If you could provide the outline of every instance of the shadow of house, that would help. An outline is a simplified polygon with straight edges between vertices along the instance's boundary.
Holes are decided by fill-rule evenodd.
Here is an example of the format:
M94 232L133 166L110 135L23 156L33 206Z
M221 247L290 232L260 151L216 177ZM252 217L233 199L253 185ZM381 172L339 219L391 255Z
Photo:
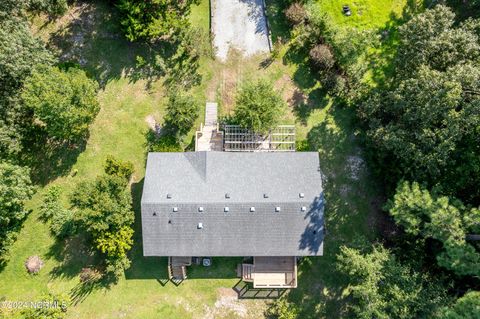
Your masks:
M315 255L319 254L323 254L323 245L325 234L325 229L324 214L323 214L325 207L324 198L323 194L316 198L309 208L309 210L305 217L305 219L309 220L308 224L304 232L301 236L299 244L299 248L302 250L308 250L311 254Z

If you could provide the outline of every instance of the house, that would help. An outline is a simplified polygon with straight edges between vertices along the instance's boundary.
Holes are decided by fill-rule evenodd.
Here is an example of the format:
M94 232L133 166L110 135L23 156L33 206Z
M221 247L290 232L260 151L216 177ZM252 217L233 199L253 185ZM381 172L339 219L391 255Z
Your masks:
M186 279L186 267L190 265L193 257L239 256L252 257L252 261L238 266L238 275L245 281L251 281L255 287L295 288L297 284L297 258L304 256L321 256L323 252L324 224L324 201L318 153L314 152L208 152L168 153L149 153L141 203L144 256L169 256L169 271L171 278Z

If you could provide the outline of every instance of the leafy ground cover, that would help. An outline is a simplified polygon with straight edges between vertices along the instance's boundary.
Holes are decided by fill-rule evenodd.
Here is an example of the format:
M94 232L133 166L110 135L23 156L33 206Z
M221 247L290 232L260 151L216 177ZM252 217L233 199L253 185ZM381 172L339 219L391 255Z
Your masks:
M88 142L79 154L61 154L56 157L39 156L35 179L41 183L37 193L27 206L33 211L26 221L12 250L10 263L0 272L0 297L9 300L36 300L49 291L70 295L74 303L66 315L70 318L201 318L205 317L226 318L262 318L267 303L263 300L237 300L231 289L239 282L234 273L238 259L216 258L212 268L193 267L189 272L189 279L179 286L167 281L166 258L146 258L142 256L139 208L146 155L147 132L152 123L162 123L165 101L165 88L162 77L153 79L136 67L136 56L142 54L146 48L124 41L115 22L115 10L102 2L76 2L60 20L50 22L44 17L32 17L34 31L64 58L78 60L102 86L99 96L101 110L91 128ZM334 267L339 245L354 242L361 237L373 238L381 219L378 213L379 194L364 162L352 111L344 108L320 91L304 63L293 63L285 59L288 44L279 47L276 57L260 56L245 60L233 51L225 64L203 57L200 64L201 84L191 92L202 108L206 100L218 100L223 116L234 110L234 91L243 78L268 77L290 105L284 117L284 123L296 123L298 141L306 141L303 149L318 150L325 179L327 231L324 258L304 258L299 267L299 288L288 293L286 297L300 308L302 318L341 317L345 283ZM131 254L132 266L118 284L110 287L80 285L78 273L93 262L80 237L65 242L57 242L49 234L48 226L40 221L38 211L45 188L53 184L61 186L64 195L70 193L81 180L94 178L100 172L107 155L133 162L135 167L132 188L136 216L134 249ZM338 1L318 1L324 10L331 13L339 24L348 23L367 28L387 24L393 12L401 12L404 1L356 1L366 7L360 16L345 22L337 10L343 4ZM288 38L280 8L274 0L268 2L268 11L274 39ZM209 32L209 2L204 0L192 10L191 23ZM27 275L23 263L30 255L39 255L46 263L37 276ZM189 145L193 135L192 131L184 142Z

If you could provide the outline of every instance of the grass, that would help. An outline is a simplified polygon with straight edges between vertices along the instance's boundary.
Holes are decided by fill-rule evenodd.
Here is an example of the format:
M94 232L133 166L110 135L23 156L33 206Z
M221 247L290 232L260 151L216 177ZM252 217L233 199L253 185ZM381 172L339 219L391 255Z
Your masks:
M330 16L335 24L339 25L357 27L368 29L381 28L387 25L392 20L399 19L402 15L403 10L408 0L357 0L353 1L337 0L314 0L320 11L325 12ZM342 9L345 4L349 5L352 13L350 17L344 16Z
M47 23L44 17L33 17L33 30L59 53L84 62L84 66L102 86L99 96L101 111L91 127L91 133L84 150L70 158L60 172L52 164L42 176L48 175L27 207L33 211L26 221L11 251L11 260L0 273L0 299L13 300L37 300L48 291L72 295L74 303L67 312L67 318L195 318L209 315L218 318L236 318L235 307L247 310L247 318L262 318L266 303L262 300L229 301L227 291L238 283L234 271L238 258L214 258L212 268L206 269L199 266L189 269L189 279L178 286L166 281L166 258L146 258L142 256L139 217L139 203L145 166L146 150L147 116L152 116L161 124L165 109L165 88L162 78L150 78L138 73L135 56L143 54L144 48L127 42L122 37L115 22L115 13L104 1L92 3L80 3L86 7L74 6L66 16L55 22ZM273 59L263 56L245 59L234 53L225 64L202 57L199 71L202 82L190 92L202 109L206 100L218 100L223 115L234 109L234 92L239 82L244 78L268 77L289 104L283 122L296 124L298 140L307 140L310 149L319 152L325 183L327 234L325 245L325 256L320 258L305 258L299 266L299 287L287 294L286 298L301 308L301 318L335 318L344 316L344 281L335 269L335 256L340 245L352 243L360 237L374 238L378 213L378 192L364 163L352 110L340 107L335 100L323 94L304 63L289 62L284 58L288 47L283 45L277 58ZM134 162L135 170L132 191L136 216L134 249L131 254L132 266L116 285L109 287L84 287L79 284L78 274L82 267L90 266L92 261L80 238L74 238L66 242L57 242L51 237L47 225L38 220L38 210L45 188L52 184L61 185L65 195L71 192L81 180L94 178L102 169L103 162L108 154ZM353 23L365 27L387 23L391 12L397 10L396 1L356 1L370 4L373 8L360 17L345 21L341 15L335 18L340 23ZM281 9L276 2L267 1L274 39L286 36L286 26L281 23ZM191 23L207 32L209 27L209 6L207 0L202 0L199 6L194 7L191 14ZM23 265L27 257L35 254L40 255L45 262L44 267L37 276L27 275ZM318 2L335 17L338 1ZM193 130L185 140L186 145L192 140ZM203 120L200 115L197 125Z

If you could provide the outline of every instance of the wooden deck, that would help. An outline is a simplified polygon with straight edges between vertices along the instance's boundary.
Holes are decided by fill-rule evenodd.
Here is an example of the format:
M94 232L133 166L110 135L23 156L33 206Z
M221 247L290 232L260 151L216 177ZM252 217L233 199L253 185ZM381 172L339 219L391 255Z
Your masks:
M187 274L186 267L191 265L192 261L192 257L169 257L168 268L169 276L170 280L174 281L179 283L187 278Z
M247 282L253 282L255 288L297 288L297 272L296 257L288 256L290 257L254 257L253 264L242 264L242 279Z

